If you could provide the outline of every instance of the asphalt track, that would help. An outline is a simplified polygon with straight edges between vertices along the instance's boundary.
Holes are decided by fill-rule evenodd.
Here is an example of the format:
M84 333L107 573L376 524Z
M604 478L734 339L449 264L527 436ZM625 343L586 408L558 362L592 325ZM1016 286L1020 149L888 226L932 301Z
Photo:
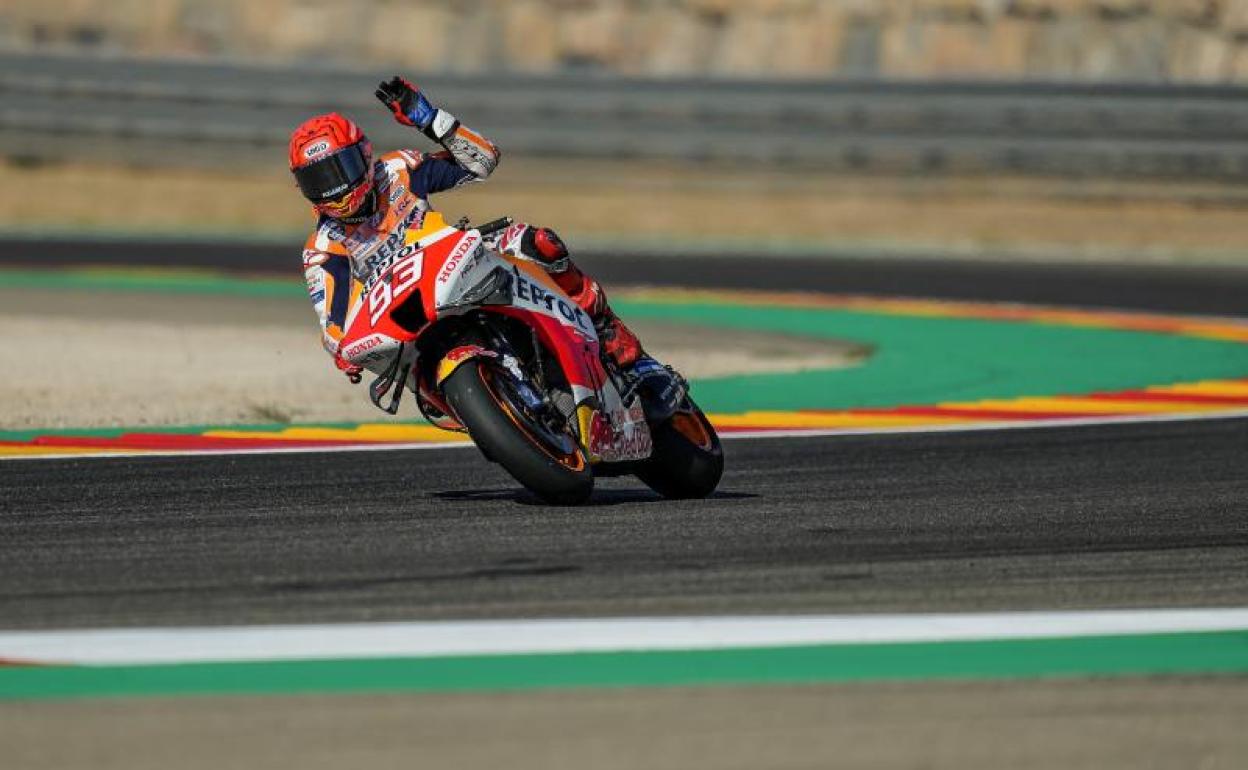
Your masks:
M0 627L13 628L675 613L1021 609L1241 605L1248 599L1247 420L1210 421L1008 431L730 441L722 490L707 502L663 502L631 480L603 481L591 507L565 510L538 505L471 448L332 454L17 461L0 464ZM1165 270L917 263L767 262L667 260L602 261L597 267L607 280L732 285L754 275L753 287L1024 300L1214 313L1233 312L1248 283L1247 271ZM132 250L116 244L76 252L117 261ZM10 242L4 254L27 253Z
M709 501L666 503L624 481L606 483L590 508L562 509L537 505L470 448L351 454L11 462L0 464L0 543L0 617L9 628L684 612L949 610L1242 604L1248 593L1248 480L1242 470L1248 420L1229 420L1107 427L921 435L733 441L722 491Z
M605 481L588 508L562 509L539 505L470 447L355 453L0 461L0 628L13 629L556 616L1245 606L1248 602L1248 418L1003 431L731 440L722 490L707 501L664 502L627 479ZM1237 767L1243 758L1243 677L980 683L558 692L524 695L153 699L0 704L17 767L250 767L409 766L413 755L435 764L474 767L807 767L834 764L880 767ZM586 263L609 283L640 282L976 299L1244 315L1248 270L908 262L591 258ZM65 250L41 264L208 261L210 250L151 248L141 260L127 243ZM280 263L237 248L227 268L276 269ZM0 262L31 264L31 244L0 243Z

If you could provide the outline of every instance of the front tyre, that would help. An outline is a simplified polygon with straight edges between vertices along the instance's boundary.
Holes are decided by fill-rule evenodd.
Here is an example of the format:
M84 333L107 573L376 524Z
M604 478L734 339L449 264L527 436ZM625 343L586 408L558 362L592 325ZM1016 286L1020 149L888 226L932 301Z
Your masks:
M723 473L724 457L719 437L701 410L689 398L671 418L651 428L654 445L653 454L640 464L636 472L637 477L662 496L673 499L694 499L707 497L716 489Z
M506 374L497 373L492 366L479 360L471 360L460 365L443 384L443 391L456 416L487 456L495 460L526 488L545 501L556 504L573 505L585 502L592 493L594 481L593 471L577 443L568 436L555 435L525 410L518 399L506 386Z

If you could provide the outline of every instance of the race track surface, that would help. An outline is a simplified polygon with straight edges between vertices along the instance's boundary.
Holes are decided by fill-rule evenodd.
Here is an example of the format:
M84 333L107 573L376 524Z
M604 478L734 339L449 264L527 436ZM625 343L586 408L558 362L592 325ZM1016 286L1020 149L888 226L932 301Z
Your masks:
M706 501L666 502L629 479L603 481L590 506L568 510L540 505L471 447L337 453L17 460L0 462L0 630L474 618L1211 607L1248 605L1248 418L992 431L727 440L727 472L718 494ZM472 696L376 695L0 702L0 725L17 768L410 766L413 755L433 766L480 767L813 767L1237 767L1242 765L1244 676L928 682L792 687L594 690ZM839 260L619 259L589 255L585 263L606 282L753 288L1019 302L1207 314L1248 315L1248 270ZM201 265L272 272L293 264L292 251L270 247L0 242L0 264Z
M8 628L331 621L431 618L754 612L1024 609L1233 605L1248 597L1248 476L1242 470L1248 420L941 434L730 441L728 472L717 496L705 501L667 503L630 481L606 481L589 508L565 509L541 506L471 448L334 454L25 461L0 464L0 615Z
M12 628L668 613L933 610L1242 605L1248 597L1247 420L1208 421L963 433L729 441L726 475L719 494L708 501L664 503L632 480L602 481L591 508L561 509L540 506L472 448L332 454L18 461L0 464L0 626ZM1243 313L1248 270L904 262L591 258L591 267L607 281L778 288L1039 302L1205 313ZM50 262L202 262L202 247L52 243L42 255ZM235 246L223 266L274 267L278 251ZM26 262L32 243L8 241L0 249L6 263Z

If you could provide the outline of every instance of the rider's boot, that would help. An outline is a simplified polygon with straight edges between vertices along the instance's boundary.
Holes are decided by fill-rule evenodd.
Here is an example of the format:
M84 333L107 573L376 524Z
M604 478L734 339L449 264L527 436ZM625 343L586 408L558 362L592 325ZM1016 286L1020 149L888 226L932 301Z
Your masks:
M649 423L663 422L674 414L684 393L684 382L673 371L645 353L637 336L631 331L605 302L605 297L596 281L586 278L586 284L594 284L603 300L602 311L597 317L590 313L605 354L613 360L640 394L643 408Z
M645 353L638 338L613 311L600 284L580 270L572 261L566 246L552 229L520 225L508 229L499 244L502 251L515 253L542 266L562 289L584 310L594 323L604 353L624 375L641 396L642 404L649 422L656 423L668 419L675 412L684 393L684 381L670 369Z

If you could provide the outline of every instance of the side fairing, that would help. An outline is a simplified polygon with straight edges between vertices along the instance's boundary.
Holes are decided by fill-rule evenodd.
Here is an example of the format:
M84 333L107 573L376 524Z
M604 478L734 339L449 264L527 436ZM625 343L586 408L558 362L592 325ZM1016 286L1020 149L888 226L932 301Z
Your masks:
M535 280L533 276L513 265L512 269L514 276L512 306L521 309L545 315L558 321L591 341L597 342L597 336L592 322L584 311L555 285L548 279L544 281Z
M589 341L597 343L597 336L592 322L584 311L538 268L530 268L505 258L488 248L474 231L470 231L443 265L436 279L436 304L440 312L462 307L467 310L473 304L464 300L492 274L499 269L509 274L511 287L509 306L520 313L532 313L550 318Z
M399 348L400 341L386 334L374 332L363 336L357 339L350 339L340 349L342 357L352 363L370 368L388 362Z
M436 276L433 280L435 307L440 311L465 305L464 296L489 273L491 268L490 259L493 255L486 250L479 234L474 231L467 231L462 237L438 269Z

